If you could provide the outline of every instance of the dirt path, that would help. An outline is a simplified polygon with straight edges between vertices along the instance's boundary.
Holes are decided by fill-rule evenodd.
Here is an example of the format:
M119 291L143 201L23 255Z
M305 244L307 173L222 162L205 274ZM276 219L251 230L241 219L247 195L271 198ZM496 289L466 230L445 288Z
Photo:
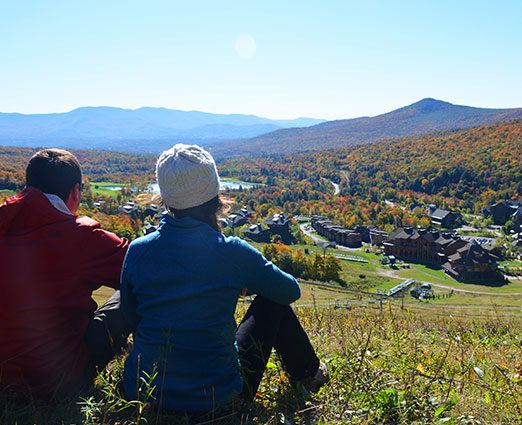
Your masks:
M522 293L495 293L476 291L469 290L451 287L451 286L441 284L437 284L429 282L432 286L440 288L452 290L455 292L471 294L476 295L500 296L515 296L522 297Z

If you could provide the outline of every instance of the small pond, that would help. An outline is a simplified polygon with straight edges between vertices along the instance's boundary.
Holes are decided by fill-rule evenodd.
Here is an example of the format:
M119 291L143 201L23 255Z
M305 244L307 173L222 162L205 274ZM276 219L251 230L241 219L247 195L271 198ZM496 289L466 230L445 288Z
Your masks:
M256 185L258 184L243 182L234 182L226 180L221 180L221 190L234 189L239 189L240 187L245 189L258 186ZM150 185L151 191L153 193L159 193L159 185L156 183Z

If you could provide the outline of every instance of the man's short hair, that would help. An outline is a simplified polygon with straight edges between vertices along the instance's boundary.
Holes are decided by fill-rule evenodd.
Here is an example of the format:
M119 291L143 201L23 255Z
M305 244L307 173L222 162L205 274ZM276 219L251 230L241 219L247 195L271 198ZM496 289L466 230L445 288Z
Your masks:
M26 169L26 186L31 186L39 189L45 193L54 194L58 196L65 202L67 202L71 189L77 184L81 185L82 179L82 174L79 162L75 156L66 150L52 148L41 150L34 155L30 160Z

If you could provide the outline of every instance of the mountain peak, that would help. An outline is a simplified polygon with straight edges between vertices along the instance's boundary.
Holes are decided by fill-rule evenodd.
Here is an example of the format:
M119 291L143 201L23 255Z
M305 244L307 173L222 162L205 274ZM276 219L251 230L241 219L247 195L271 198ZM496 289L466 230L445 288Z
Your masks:
M438 111L442 109L446 109L454 105L448 102L443 101L431 98L425 98L421 100L403 108L404 109L413 109L420 112L425 113L433 112Z
M287 129L279 130L250 139L224 142L214 148L213 154L230 157L231 153L260 155L289 153L336 148L382 140L414 136L427 133L467 128L522 118L522 108L504 109L492 109L455 105L451 103L431 98L426 98L412 104L374 117L357 119L330 121L306 128Z

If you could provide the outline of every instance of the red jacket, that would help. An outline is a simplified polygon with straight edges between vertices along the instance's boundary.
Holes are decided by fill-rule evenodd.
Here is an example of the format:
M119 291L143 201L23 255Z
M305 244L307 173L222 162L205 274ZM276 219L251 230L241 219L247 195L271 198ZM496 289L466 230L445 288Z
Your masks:
M83 340L90 319L97 306L91 296L93 291L104 284L118 290L122 263L128 246L128 241L102 229L98 223L90 218L68 215L57 210L40 190L28 187L21 193L6 200L0 207L0 298L2 302L0 310L0 386L39 396L49 396L72 385L82 376L89 359L89 352Z

